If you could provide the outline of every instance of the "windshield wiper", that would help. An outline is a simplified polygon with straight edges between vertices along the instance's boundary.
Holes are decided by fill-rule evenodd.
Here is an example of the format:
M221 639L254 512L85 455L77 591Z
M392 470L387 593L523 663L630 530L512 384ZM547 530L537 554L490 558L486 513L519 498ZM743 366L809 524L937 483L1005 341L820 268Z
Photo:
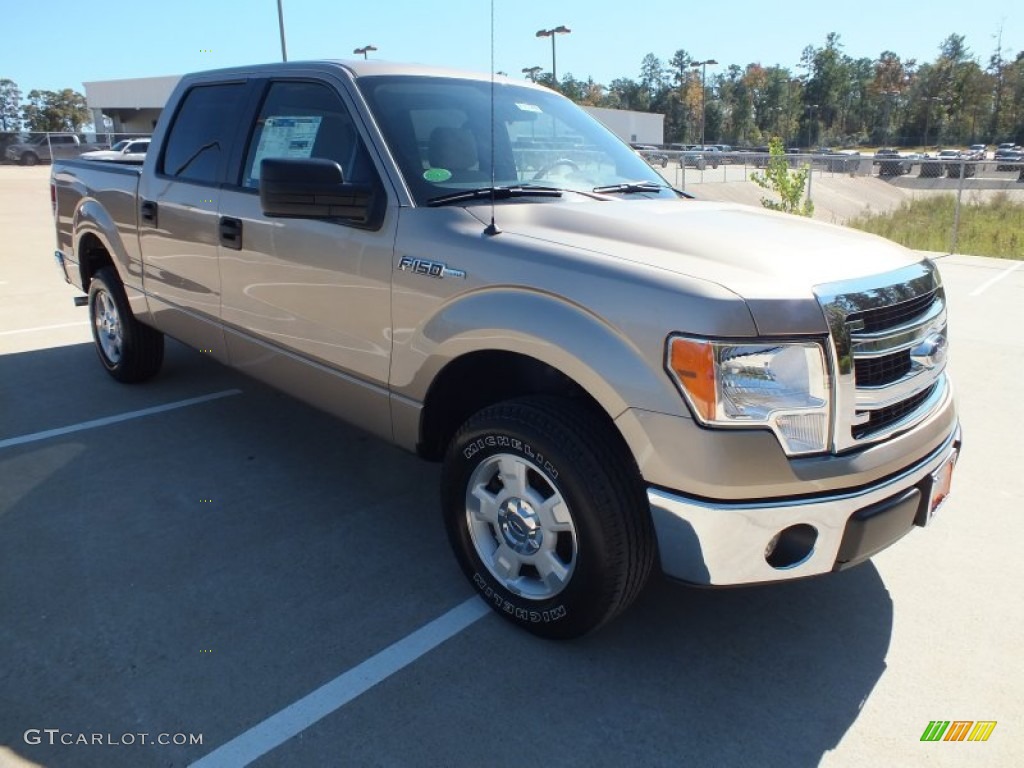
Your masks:
M652 182L629 182L625 183L594 187L592 191L596 193L621 193L626 194L633 193L658 192L669 187L659 185Z
M554 187L532 186L494 186L454 192L429 199L427 205L436 206L476 199L489 199L502 200L514 197L525 197L529 196L544 197L562 197L562 191Z

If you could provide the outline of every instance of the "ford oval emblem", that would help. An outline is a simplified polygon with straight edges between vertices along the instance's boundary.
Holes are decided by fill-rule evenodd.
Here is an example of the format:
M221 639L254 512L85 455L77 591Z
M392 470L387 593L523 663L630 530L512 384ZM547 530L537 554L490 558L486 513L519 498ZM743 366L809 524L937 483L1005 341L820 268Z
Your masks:
M944 333L938 332L931 334L910 351L911 361L924 368L931 369L941 366L945 363L947 356L947 341Z

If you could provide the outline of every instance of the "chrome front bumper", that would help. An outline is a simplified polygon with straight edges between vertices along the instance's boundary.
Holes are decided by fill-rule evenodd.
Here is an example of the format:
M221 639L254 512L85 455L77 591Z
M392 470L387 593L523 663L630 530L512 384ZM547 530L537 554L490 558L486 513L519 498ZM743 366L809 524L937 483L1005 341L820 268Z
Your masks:
M883 504L917 488L928 504L933 474L960 448L961 431L958 425L942 445L923 460L898 475L866 488L847 493L758 504L704 501L649 488L648 496L664 574L697 585L734 585L786 580L821 574L838 569L837 557L851 518L866 508ZM776 535L793 526L811 526L817 533L812 550L799 561L783 567L771 566L766 559L766 552Z

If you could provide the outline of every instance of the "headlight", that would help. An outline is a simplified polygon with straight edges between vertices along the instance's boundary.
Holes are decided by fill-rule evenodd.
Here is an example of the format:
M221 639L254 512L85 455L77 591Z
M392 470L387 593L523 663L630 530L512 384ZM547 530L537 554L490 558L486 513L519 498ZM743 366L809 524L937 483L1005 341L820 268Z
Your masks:
M672 336L668 341L667 366L698 420L706 426L765 426L774 431L787 455L825 452L829 444L830 411L829 381L822 345L812 342L787 342L752 344L740 344Z

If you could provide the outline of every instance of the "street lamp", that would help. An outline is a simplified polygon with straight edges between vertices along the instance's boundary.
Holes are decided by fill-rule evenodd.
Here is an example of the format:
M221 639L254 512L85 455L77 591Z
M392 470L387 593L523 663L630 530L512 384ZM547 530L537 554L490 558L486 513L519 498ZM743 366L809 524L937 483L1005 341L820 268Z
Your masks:
M811 128L813 120L814 111L818 108L819 104L808 104L808 120L807 143L808 152L810 152L812 140Z
M282 0L278 0L277 4L278 8L279 25L282 55L282 61L287 62L286 46L285 39L285 33L283 17Z
M550 37L552 45L552 77L553 83L557 85L556 59L555 42L555 38L557 34L568 34L572 31L563 25L550 29L543 29L536 32L536 37Z
M522 72L527 75L531 81L536 82L536 77L538 73L542 71L542 66L534 66L530 67L522 68Z
M364 60L368 58L368 52L378 50L375 46L371 45L366 45L366 46L354 49L353 52L355 54L361 54L364 56Z
M885 105L884 126L884 137L883 142L885 146L889 145L890 115L892 103L892 99L889 97L897 96L901 93L897 90L889 90L887 91L881 91L882 95L886 97Z
M694 69L700 68L702 71L702 76L701 80L702 88L701 121L701 149L705 146L706 101L706 69L707 65L717 65L718 61L711 59L702 61L692 62L689 65Z
M932 103L941 101L941 97L935 96L929 96L924 99L926 103L926 119L923 143L924 149L927 149L928 143L928 138Z

